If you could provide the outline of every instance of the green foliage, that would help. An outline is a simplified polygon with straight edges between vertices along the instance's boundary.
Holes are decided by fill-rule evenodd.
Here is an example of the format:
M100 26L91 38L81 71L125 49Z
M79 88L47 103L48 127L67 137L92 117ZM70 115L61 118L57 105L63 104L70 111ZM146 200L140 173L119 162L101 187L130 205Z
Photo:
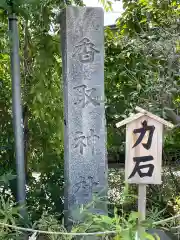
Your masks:
M118 233L100 234L96 236L103 240L133 240L138 228L137 221L139 214L136 212L125 213L120 216L117 209L115 207L113 216L112 217L95 214L93 214L85 207L80 210L83 215L83 221L73 225L71 232L72 234L77 233L83 233L77 238L82 240L88 236L88 233L101 232L114 231ZM36 229L42 231L47 231L42 233L35 233L30 235L33 240L40 237L50 240L62 239L63 240L70 240L74 239L73 235L66 235L62 233L67 233L67 231L61 224L57 219L55 215L51 215L48 213L44 212L40 218L32 224L29 228ZM9 200L5 201L1 196L0 201L1 208L0 215L0 223L4 224L8 223L16 227L14 229L1 225L0 228L1 239L4 240L13 238L14 239L23 239L24 233L17 229L16 226L18 227L21 223L21 219L19 213L19 209L13 204ZM123 194L121 199L124 199L128 196L127 187ZM143 234L143 240L145 236L147 239L154 239L151 235L147 234ZM142 226L147 227L152 224L148 222L144 222ZM53 232L60 232L63 234L53 234Z
M117 213L117 212L116 208L114 212L114 217L110 217L101 215L91 215L88 210L87 214L88 222L87 220L81 224L80 224L76 227L73 228L73 232L97 232L112 231L116 231L118 232L117 236L116 234L110 234L113 236L112 239L116 240L126 239L129 240L133 239L137 230L137 218L139 215L135 212L131 212L131 213L126 220L123 215L121 218ZM107 239L111 239L111 238L112 237L108 238L109 233L106 238Z
M31 220L35 220L39 219L44 211L48 212L50 214L54 214L59 220L63 218L63 211L64 207L63 200L64 189L63 182L64 182L63 175L63 171L61 166L57 167L57 163L55 168L55 166L50 169L49 168L49 172L46 172L41 175L39 181L32 177L29 181L30 182L29 187L29 189L27 195L27 203L29 207L29 213Z
M67 232L67 230L63 227L65 226L60 225L60 224L54 216L48 215L44 213L43 213L42 217L40 219L37 223L37 225L36 223L38 229L47 231L52 232ZM59 239L59 235L47 234L48 239L51 240L57 240ZM71 237L63 235L61 237L62 240L71 240Z
M124 133L123 130L118 130L114 127L117 122L127 117L134 111L134 107L138 105L162 117L167 118L165 110L166 107L173 109L178 113L179 107L178 101L180 94L179 67L179 16L180 12L179 3L175 1L168 1L167 5L157 1L142 1L123 1L124 5L124 12L117 22L116 30L112 31L107 28L105 34L106 38L105 47L106 52L105 65L105 71L107 106L108 140L108 145L109 149L115 149L115 151L123 151L124 147L123 143L124 139L123 137ZM175 134L179 134L178 128Z
M42 213L44 207L48 209L51 202L54 207L49 210L61 213L63 208L62 200L63 176L63 114L62 91L62 65L59 53L60 40L59 39L59 27L56 21L56 14L53 9L60 11L64 6L64 1L29 1L24 0L20 1L15 1L12 10L18 14L18 19L20 42L21 75L22 89L23 119L24 123L25 153L26 168L28 188L28 205L31 211L33 217L38 218ZM10 50L8 26L8 16L4 10L8 10L7 2L1 2L0 17L1 26L0 31L0 62L0 85L1 89L0 104L1 117L0 122L1 129L0 144L2 148L0 152L0 175L11 170L15 171L14 141L12 124L11 93L10 58L9 56ZM9 195L13 194L16 199L16 178L10 182L11 191ZM32 176L32 171L41 172L40 182L37 183ZM38 206L37 215L34 211L34 206Z
M112 11L112 2L108 0L99 0L99 2L103 4L105 11L108 11L106 12L111 11Z
M81 214L83 214L83 220L78 223L74 224L72 227L71 233L84 233L77 238L82 240L88 236L87 233L114 231L118 233L106 234L97 234L98 237L103 240L133 240L139 226L147 228L152 226L152 221L146 221L139 225L137 223L138 213L133 211L125 212L124 210L120 216L118 209L114 207L114 212L112 216L105 216L96 214L92 214L89 210L90 204L80 209ZM17 228L22 224L22 220L19 214L20 208L15 205L10 199L4 199L1 195L0 200L0 236L2 240L19 239L17 240L24 239L26 233ZM40 233L36 232L31 234L31 239L35 240L36 237L51 240L61 239L64 240L70 240L74 239L74 235L66 235L62 233L67 233L67 231L60 222L54 214L52 215L48 212L44 211L42 215L37 221L31 223L28 228L30 228L46 232ZM133 198L136 196L129 194L129 190L128 186L124 186L121 198L121 203L127 203L127 198ZM13 177L10 173L6 176L0 177L2 185L8 183L7 179L12 180L14 176ZM146 233L147 234L143 234L143 239L154 239L151 235ZM9 227L2 224L9 224L14 226L14 228ZM62 234L56 234L60 231ZM54 235L53 232L57 232ZM156 239L159 239L157 235Z
M171 217L180 213L179 197L179 183L180 177L175 173L176 169L171 167L166 167L163 172L162 177L162 185L148 185L147 190L147 196L146 211L147 223L151 225L153 222L157 222L167 218ZM138 194L137 190L137 186L131 184L128 188L128 193L126 187L124 190L124 174L121 170L111 171L109 177L109 200L111 204L109 208L113 213L114 203L118 210L118 214L121 216L122 214L129 213L133 211L137 211L138 206L136 197ZM165 229L170 229L180 224L179 218L170 220L169 222L163 222L158 225ZM114 215L111 212L110 216Z
M14 225L21 220L21 216L19 213L21 209L22 208L18 206L14 203L13 199L6 194L7 189L9 182L15 177L10 173L9 173L6 175L0 176L0 185L1 189L0 204L0 224L1 222L0 229L0 238L3 240L7 240L12 238L10 237L18 237L21 235L17 232L12 233L11 230L1 224L10 224Z

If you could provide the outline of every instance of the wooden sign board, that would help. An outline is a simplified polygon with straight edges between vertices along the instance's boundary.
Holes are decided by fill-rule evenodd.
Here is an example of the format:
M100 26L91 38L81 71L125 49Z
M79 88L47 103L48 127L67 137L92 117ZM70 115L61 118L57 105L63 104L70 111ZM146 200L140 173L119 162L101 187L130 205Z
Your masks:
M138 184L138 211L140 214L139 218L139 222L145 220L146 210L146 185L151 184L161 184L162 160L163 131L164 126L171 128L175 127L174 125L155 115L139 107L137 107L134 109L140 113L138 113L133 115L116 124L118 128L126 124L126 150L125 173L125 179L127 183L133 183ZM145 231L144 227L140 225L137 233L136 239L140 239L141 233Z
M141 184L161 184L162 155L162 144L163 128L163 124L153 119L146 115L145 115L126 124L126 151L125 174L125 178L126 182L130 183Z
M161 184L162 158L163 132L164 126L173 129L174 125L155 115L139 107L134 108L138 113L131 116L116 124L118 128L126 124L126 150L125 173L125 178L126 182L138 184L143 186L150 184Z

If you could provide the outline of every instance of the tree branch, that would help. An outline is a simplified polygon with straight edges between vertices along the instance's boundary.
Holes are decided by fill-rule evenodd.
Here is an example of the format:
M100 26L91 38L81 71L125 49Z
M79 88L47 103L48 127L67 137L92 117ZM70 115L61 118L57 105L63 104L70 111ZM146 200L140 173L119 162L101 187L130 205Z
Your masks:
M169 108L166 108L164 109L166 113L168 118L175 124L180 124L180 116L176 115L176 114L173 110Z

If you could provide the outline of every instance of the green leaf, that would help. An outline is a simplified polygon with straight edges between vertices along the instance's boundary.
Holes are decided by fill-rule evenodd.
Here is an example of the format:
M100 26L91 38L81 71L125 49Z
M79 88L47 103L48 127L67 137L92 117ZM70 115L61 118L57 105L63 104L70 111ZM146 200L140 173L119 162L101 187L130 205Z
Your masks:
M160 237L156 234L154 234L154 236L146 232L144 232L142 238L142 240L146 239L149 240L160 240Z
M140 215L138 212L131 212L128 219L129 222L134 221L136 222Z

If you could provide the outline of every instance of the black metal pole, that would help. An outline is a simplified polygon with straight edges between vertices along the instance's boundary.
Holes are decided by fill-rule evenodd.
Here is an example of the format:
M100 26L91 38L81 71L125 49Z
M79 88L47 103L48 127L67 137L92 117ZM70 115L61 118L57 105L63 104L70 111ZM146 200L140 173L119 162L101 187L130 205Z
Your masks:
M16 161L17 183L17 199L19 204L25 206L26 198L26 188L25 190L26 184L25 171L24 154L24 150L23 121L22 112L21 97L20 74L20 69L19 46L19 40L18 27L17 23L18 19L14 13L9 17L9 24L11 40L11 64L12 86L12 98L13 120L14 133L15 141L15 145ZM24 217L25 215L25 210L23 209L21 213Z

